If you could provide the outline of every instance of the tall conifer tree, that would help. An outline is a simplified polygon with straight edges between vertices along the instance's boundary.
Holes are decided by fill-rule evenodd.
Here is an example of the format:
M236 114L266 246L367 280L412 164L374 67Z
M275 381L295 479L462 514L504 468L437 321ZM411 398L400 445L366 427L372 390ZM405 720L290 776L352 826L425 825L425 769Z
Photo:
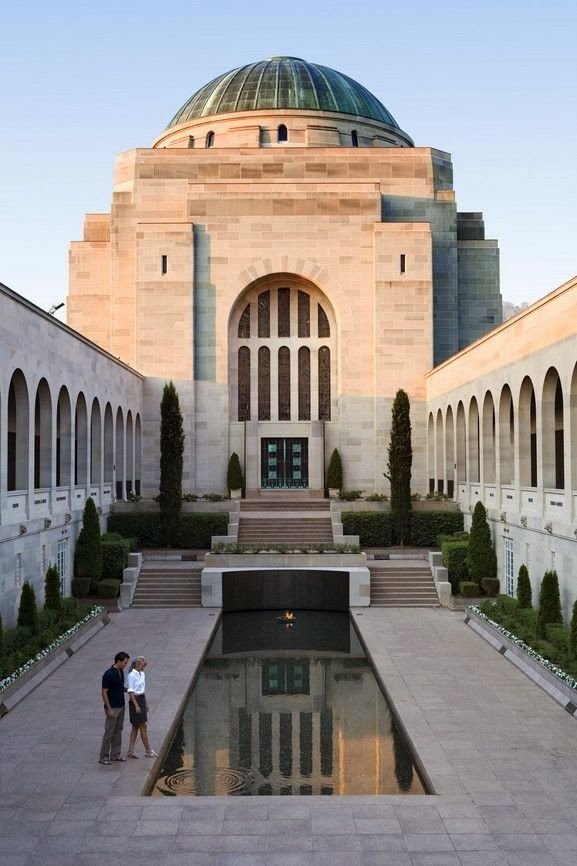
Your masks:
M410 536L410 523L412 506L411 493L412 446L411 439L410 406L408 395L401 389L396 392L392 408L392 420L390 442L388 452L388 473L384 473L390 482L391 492L391 509L396 539L402 545L408 543Z
M160 408L161 414L160 437L160 481L159 500L164 543L168 545L178 543L179 522L182 505L182 480L184 440L183 422L178 396L172 380L164 386Z

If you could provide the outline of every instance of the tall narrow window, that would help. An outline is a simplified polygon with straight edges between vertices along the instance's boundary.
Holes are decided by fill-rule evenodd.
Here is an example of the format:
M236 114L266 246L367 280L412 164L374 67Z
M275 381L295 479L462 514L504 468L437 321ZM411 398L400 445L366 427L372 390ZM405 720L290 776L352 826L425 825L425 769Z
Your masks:
M286 142L288 139L288 133L286 125L280 124L277 130L277 143Z
M207 133L205 143L206 148L210 148L214 146L214 132L211 131Z
M319 349L318 359L319 417L320 420L330 420L331 414L331 394L330 371L330 349L324 346Z
M161 258L161 272L164 276L166 274L168 269L167 264L167 255L162 255Z
M310 296L306 293L298 290L298 337L303 338L310 337Z
M290 421L291 417L291 398L290 363L290 350L286 347L280 347L278 354L278 417L280 421Z
M318 306L318 336L321 338L330 338L330 328L327 316L324 310L320 304Z
M258 338L270 338L270 291L264 291L258 297Z
M311 416L310 383L310 351L308 347L303 346L299 348L298 357L298 414L299 420L310 420Z
M358 147L359 146L358 135L356 131L357 130L352 130L351 135L352 146L354 147Z
M290 337L290 288L279 288L277 293L278 315L278 337Z
M240 318L238 328L238 337L241 339L250 339L250 303L245 308Z
M250 387L250 349L247 347L241 347L238 352L238 421L250 421L251 396Z
M406 269L406 255L401 253L400 258L400 273L405 273Z
M271 415L270 408L270 350L266 347L260 347L258 354L258 420L270 420Z

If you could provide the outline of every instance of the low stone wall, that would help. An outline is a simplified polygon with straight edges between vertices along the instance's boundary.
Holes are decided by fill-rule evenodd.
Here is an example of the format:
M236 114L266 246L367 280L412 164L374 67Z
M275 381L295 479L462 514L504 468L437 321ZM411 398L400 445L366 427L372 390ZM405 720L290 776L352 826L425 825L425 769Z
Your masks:
M478 615L470 608L466 608L464 622L499 652L521 670L534 682L547 692L550 696L573 716L577 718L577 691L564 683L538 661L530 656L522 649Z

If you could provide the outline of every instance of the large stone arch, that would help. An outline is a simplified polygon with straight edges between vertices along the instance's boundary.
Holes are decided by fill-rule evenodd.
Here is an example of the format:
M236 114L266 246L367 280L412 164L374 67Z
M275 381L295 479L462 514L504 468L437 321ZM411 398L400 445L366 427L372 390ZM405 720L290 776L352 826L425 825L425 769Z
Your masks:
M7 422L7 491L18 490L27 490L29 482L29 459L30 421L29 392L25 376L22 370L18 368L13 373L10 380L8 391Z
M564 469L564 402L563 391L559 374L555 367L550 367L547 372L543 384L541 413L542 427L542 482L544 487L561 490L565 488Z
M483 400L482 413L482 431L481 435L482 445L482 468L483 482L486 484L494 484L496 480L496 417L494 401L491 391L487 391Z

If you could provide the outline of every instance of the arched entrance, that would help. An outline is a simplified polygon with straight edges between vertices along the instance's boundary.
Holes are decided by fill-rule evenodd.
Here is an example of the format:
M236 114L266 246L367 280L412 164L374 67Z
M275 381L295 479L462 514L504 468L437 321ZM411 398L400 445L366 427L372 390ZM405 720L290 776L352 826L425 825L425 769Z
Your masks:
M229 383L230 450L238 453L244 466L247 492L310 490L324 489L325 441L325 425L334 420L336 385L336 324L331 304L323 293L309 281L293 275L280 274L254 282L235 304L229 320Z

